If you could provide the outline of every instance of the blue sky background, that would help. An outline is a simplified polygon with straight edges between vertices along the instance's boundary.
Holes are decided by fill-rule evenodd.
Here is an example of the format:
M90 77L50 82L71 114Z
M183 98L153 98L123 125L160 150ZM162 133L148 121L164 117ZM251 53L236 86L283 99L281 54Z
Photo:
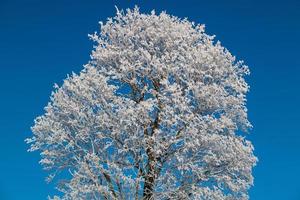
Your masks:
M87 0L83 1L43 0L16 1L12 0L0 0L0 146L0 200L37 200L46 199L48 194L54 194L53 184L45 184L44 179L46 174L38 163L39 153L26 153L28 146L24 143L24 139L31 136L30 128L35 117L43 113L43 107L47 104L54 83L60 84L69 72L78 72L82 69L82 65L88 62L93 43L88 39L87 34L98 31L98 21L105 21L107 17L115 15L114 5L123 8L132 7L136 4L140 6L142 12L150 12L153 8L157 11L165 10L169 13L181 17L187 17L194 22L206 24L208 34L217 34L217 39L239 59L243 59L250 67L252 74L247 78L251 88L248 98L249 117L254 126L248 138L254 143L255 151L260 161L254 171L255 185L250 191L250 197L254 200L300 200L300 137L299 133L300 117L300 7L300 1L287 0L283 1L269 0L242 0L236 1L230 0L192 1L188 0L178 1L165 0L151 1L105 1Z

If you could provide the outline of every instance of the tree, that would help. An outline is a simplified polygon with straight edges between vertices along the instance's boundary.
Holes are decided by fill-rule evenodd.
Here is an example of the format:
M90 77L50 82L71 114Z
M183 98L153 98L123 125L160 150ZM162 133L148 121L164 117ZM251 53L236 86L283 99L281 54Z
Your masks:
M105 24L101 23L101 32L90 36L97 44L91 55L91 60L78 75L74 73L65 80L61 87L56 85L49 104L45 108L45 114L37 118L32 129L34 136L26 141L31 144L30 151L40 150L42 158L40 162L46 170L50 170L49 182L61 172L69 172L65 179L58 184L58 189L64 194L62 199L207 199L248 199L247 189L253 184L252 169L258 159L253 154L253 146L244 136L252 125L247 121L246 94L249 88L243 77L249 73L248 67L241 61L237 61L219 42L215 42L213 36L206 35L203 25L196 25L186 19L180 19L162 12L157 16L153 10L150 14L142 14L136 8L125 12L119 10L114 18L109 18Z

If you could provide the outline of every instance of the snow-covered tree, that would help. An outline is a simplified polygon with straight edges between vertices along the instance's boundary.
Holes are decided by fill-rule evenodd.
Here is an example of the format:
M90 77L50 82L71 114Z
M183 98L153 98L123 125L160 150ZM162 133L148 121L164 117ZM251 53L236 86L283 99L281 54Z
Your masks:
M246 94L249 88L243 77L249 73L247 66L237 60L220 43L214 41L214 37L206 34L203 25L197 25L185 19L180 19L162 12L157 16L153 10L150 14L143 14L136 8L125 12L117 10L116 16L101 24L101 31L90 36L96 44L91 56L91 60L80 73L69 76L60 87L56 85L49 104L45 108L45 114L37 118L32 129L34 136L26 141L31 144L30 151L40 150L42 158L40 162L50 173L48 180L64 177L58 184L58 188L63 194L62 199L197 199L203 200L248 199L247 189L253 184L252 169L258 159L253 154L253 145L244 137L251 125L247 119Z

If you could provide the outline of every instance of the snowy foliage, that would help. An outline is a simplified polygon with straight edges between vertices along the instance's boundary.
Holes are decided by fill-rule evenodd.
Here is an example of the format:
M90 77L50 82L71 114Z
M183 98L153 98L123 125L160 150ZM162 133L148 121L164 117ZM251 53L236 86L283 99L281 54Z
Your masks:
M142 14L137 8L124 12L119 10L114 18L109 18L105 24L101 23L101 31L89 37L97 43L91 55L91 60L78 75L74 73L66 79L61 87L56 85L50 101L45 110L45 114L37 118L32 129L34 136L26 141L31 144L31 151L40 150L42 158L40 162L49 173L48 182L63 171L67 178L59 182L58 188L63 194L62 199L183 199L218 200L248 199L247 189L253 184L252 169L258 159L253 154L253 145L243 136L251 126L247 119L246 94L249 88L243 77L249 73L248 68L241 61L237 61L220 43L214 41L214 37L206 34L203 25L197 25L185 19L180 19L162 12L157 16L153 10L150 14Z

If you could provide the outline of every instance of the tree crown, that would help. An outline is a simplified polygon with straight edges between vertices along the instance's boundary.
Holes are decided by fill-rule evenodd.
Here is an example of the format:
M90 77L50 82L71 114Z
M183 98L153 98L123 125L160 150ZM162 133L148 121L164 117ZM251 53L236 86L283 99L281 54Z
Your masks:
M62 171L68 171L71 176L68 180L60 182L58 189L64 193L63 199L219 199L248 199L247 191L253 182L252 169L257 160L253 153L253 145L239 132L246 132L251 126L247 118L246 95L249 88L243 77L249 73L248 67L234 57L218 42L214 42L214 37L207 35L203 25L196 25L192 22L169 15L163 12L156 16L154 11L149 14L143 14L137 8L124 12L119 10L114 18L109 18L105 24L101 23L101 31L90 36L96 44L91 56L91 60L78 75L74 74L66 79L61 87L57 86L51 96L51 100L45 108L46 113L36 119L32 129L34 136L27 140L31 145L31 151L40 150L42 158L40 162L50 173L49 180Z

